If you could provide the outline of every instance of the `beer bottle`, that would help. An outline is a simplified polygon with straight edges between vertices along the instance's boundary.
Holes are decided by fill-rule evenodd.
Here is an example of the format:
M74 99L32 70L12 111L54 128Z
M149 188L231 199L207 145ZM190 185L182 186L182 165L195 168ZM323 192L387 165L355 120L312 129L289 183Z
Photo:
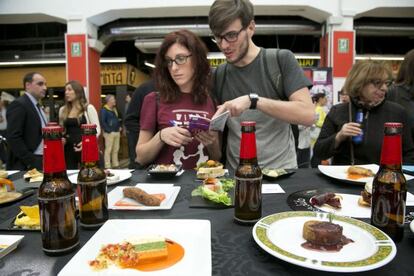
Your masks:
M355 122L360 124L361 126L361 131L363 128L363 126L362 126L364 118L364 114L362 109L358 109L356 113ZM355 144L361 144L363 142L364 134L362 133L360 134L352 137L352 142Z
M251 121L246 121L241 123L241 128L240 159L239 164L235 173L235 179L236 183L235 188L235 209L234 218L236 222L243 224L253 224L261 218L262 196L261 188L262 180L262 173L257 161L256 146L255 127L256 123Z
M395 241L399 241L403 238L406 201L406 192L407 194L406 180L403 173L401 164L402 160L402 151L401 134L403 126L401 123L385 123L384 135L381 153L380 167L373 181L372 194L372 205L371 224L385 232Z
M38 199L40 214L40 219L42 243L43 251L49 255L58 255L66 253L74 249L79 243L79 238L75 210L75 193L71 183L68 179L66 171L66 166L62 141L62 136L63 128L59 126L49 126L42 129L44 141L43 169L44 173L44 177L38 191Z
M106 175L103 169L98 166L99 154L98 150L96 124L81 124L82 136L82 143L81 166L77 180L77 191L79 200L80 222L80 226L87 228L93 228L101 226L108 218L107 182L106 179Z

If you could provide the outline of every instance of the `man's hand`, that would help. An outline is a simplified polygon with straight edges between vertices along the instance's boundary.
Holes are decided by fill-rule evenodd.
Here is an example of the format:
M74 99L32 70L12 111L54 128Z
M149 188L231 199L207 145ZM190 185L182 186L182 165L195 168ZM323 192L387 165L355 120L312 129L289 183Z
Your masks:
M229 101L227 101L220 106L219 105L218 109L212 118L213 119L219 115L226 111L230 111L230 116L239 116L246 110L250 108L250 103L251 105L250 99L248 95L244 95Z

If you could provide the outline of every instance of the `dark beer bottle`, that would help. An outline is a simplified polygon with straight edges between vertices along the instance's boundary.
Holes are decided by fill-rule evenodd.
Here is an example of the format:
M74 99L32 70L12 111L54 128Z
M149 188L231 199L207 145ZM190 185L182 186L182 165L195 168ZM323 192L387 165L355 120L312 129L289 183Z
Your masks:
M70 181L68 179L66 171L66 166L62 141L62 136L63 128L59 126L51 126L43 128L44 147L43 164L44 177L38 191L38 199L40 214L40 219L42 243L43 251L49 255L58 255L66 253L75 248L79 243L78 230L75 211L75 192Z
M355 122L360 124L361 126L361 130L363 131L363 126L364 114L362 109L358 109L356 113ZM355 144L361 144L363 141L364 136L363 132L361 134L352 137L352 142Z
M401 164L402 160L402 151L401 134L403 126L401 123L385 123L384 136L382 147L381 156L380 167L373 181L372 194L372 205L371 224L377 227L389 235L395 241L399 241L403 238L406 201L406 192L407 194L406 180L403 173Z
M101 226L108 218L107 182L106 179L106 175L103 169L98 166L99 154L98 150L96 124L81 124L82 136L82 143L81 166L78 176L77 183L77 191L79 200L80 222L80 226L88 228L93 228Z
M262 196L261 188L262 184L262 173L257 161L256 146L255 127L256 123L251 121L246 121L241 123L241 131L242 133L240 147L240 159L239 164L235 173L235 179L236 183L235 190L235 211L234 218L236 222L243 224L253 224L261 218Z

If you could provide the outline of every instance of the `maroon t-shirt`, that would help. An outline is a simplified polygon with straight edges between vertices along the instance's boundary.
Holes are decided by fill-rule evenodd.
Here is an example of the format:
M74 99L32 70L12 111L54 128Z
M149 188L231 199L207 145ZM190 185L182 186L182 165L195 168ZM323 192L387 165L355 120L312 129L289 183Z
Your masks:
M214 115L216 108L210 96L204 104L194 104L192 100L192 95L188 93L181 93L181 97L174 103L164 103L160 98L157 109L156 100L156 92L150 92L144 99L141 111L140 122L140 129L151 131L155 133L161 129L172 126L171 121L175 121L177 126L188 128L190 116L198 116L210 118ZM207 151L203 144L199 143L195 138L193 141L187 145L176 148L165 144L153 163L158 164L169 164L173 163L178 165L182 164L184 169L194 169L198 163L207 161L209 159Z

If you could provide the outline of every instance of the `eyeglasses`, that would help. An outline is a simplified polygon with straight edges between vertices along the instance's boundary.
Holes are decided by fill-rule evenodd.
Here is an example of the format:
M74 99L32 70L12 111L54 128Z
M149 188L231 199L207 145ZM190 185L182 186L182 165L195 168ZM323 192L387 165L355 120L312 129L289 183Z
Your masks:
M172 67L172 66L174 62L178 65L182 65L186 63L188 58L192 56L191 54L186 56L184 55L179 55L174 59L167 58L165 59L165 63L166 63L168 67Z
M392 81L388 80L374 79L367 82L373 84L376 88L381 89L384 84L388 87L392 84Z
M246 27L242 27L239 31L232 31L228 32L223 35L213 35L213 38L217 44L220 44L224 38L229 43L237 41L238 39L239 34L245 29L246 29Z

